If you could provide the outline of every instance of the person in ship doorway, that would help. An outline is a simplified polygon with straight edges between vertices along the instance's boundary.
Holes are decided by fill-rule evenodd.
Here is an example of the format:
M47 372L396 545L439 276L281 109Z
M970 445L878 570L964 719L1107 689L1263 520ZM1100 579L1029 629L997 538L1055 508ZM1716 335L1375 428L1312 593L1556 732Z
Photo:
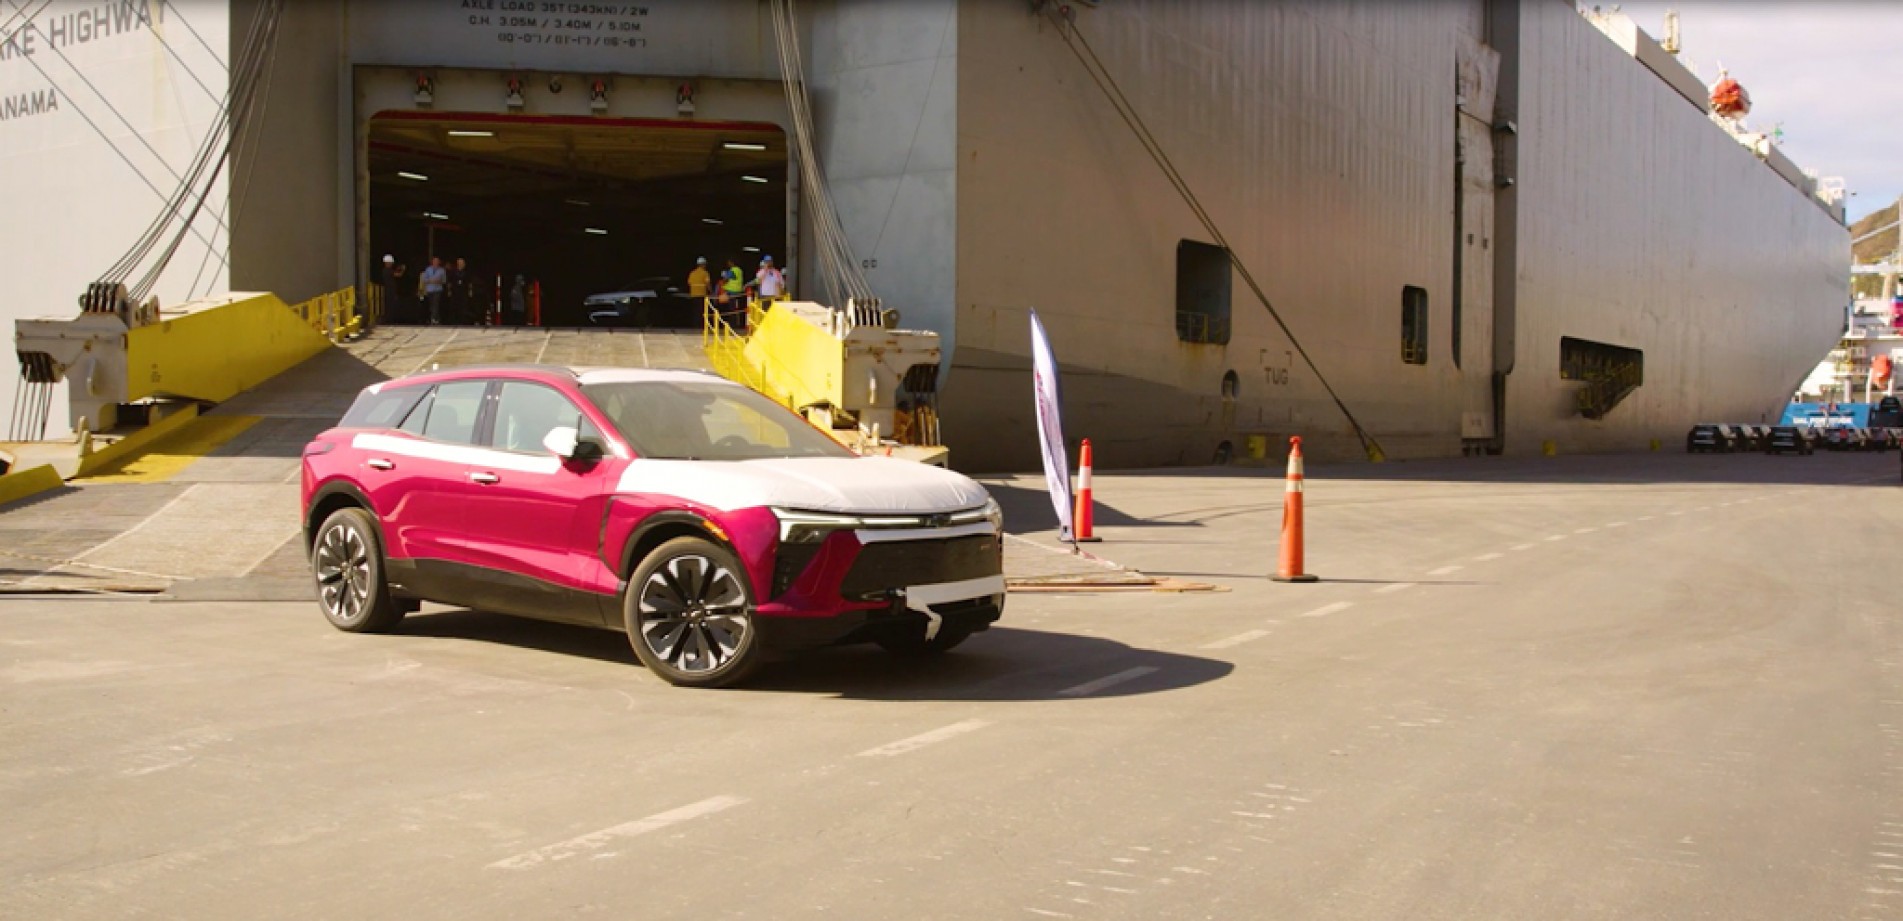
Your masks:
M526 323L528 295L526 277L518 274L508 295L508 311L507 324L516 327L522 327Z
M444 294L448 278L440 257L431 257L429 264L419 276L419 291L427 309L428 322L431 326L440 324Z
M770 309L771 302L780 298L785 292L784 276L774 265L773 258L769 255L764 255L754 280L757 292L764 300L763 309Z
M394 254L386 254L383 258L378 279L383 315L378 322L389 322L397 317L399 273Z
M696 259L695 267L687 277L690 297L703 299L708 296L711 282L711 277L707 267L707 259L703 255Z
M450 322L454 324L465 324L475 322L470 309L470 279L465 258L457 258L447 269L446 298L448 302Z
M746 284L742 271L733 257L729 256L725 261L725 267L721 273L721 285L717 300L721 314L728 324L737 329L744 326L747 314L746 303Z

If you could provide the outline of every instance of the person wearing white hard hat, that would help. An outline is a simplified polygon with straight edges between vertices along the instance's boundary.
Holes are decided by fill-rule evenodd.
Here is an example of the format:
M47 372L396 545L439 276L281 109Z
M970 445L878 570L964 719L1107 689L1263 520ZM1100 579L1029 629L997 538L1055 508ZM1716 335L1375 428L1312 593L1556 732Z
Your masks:
M696 258L695 268L691 271L687 279L690 296L697 298L704 298L708 296L711 282L711 277L707 267L707 260L704 255Z
M759 294L765 298L777 298L784 294L785 287L783 274L775 267L771 255L764 255L755 277L755 283Z

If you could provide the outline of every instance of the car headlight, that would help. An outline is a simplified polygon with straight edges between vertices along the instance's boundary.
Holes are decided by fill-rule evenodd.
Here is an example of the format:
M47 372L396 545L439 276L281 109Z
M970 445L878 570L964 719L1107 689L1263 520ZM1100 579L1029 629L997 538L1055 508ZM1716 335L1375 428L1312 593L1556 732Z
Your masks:
M1001 507L994 498L988 498L984 508L985 516L997 531L1002 532L1004 523L1004 514Z
M862 517L779 508L771 509L779 523L779 538L782 543L817 543L833 531L855 529L865 524Z

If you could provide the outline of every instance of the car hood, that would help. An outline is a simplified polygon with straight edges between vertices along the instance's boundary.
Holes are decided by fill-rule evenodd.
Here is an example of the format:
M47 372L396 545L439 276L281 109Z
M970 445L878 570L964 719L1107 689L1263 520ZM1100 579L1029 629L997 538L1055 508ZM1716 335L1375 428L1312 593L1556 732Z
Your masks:
M893 514L950 512L984 505L989 495L979 484L958 473L911 461L878 457L847 458L784 458L735 461L690 461L641 459L629 462L616 491L625 494L669 495L721 511L766 506L855 514Z

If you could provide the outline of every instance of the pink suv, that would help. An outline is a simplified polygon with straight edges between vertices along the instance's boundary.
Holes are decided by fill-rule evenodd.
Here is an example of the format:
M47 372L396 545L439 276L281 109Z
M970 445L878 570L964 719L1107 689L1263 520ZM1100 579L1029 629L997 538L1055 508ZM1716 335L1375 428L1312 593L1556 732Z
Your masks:
M941 653L1000 618L1004 600L1000 510L980 485L956 473L903 460L857 456L766 397L716 376L693 372L490 365L414 376L366 387L340 423L308 444L302 459L302 514L321 610L334 627L353 632L387 631L425 601L626 631L638 656L653 672L680 686L723 686L739 681L767 652L871 640L900 653Z

